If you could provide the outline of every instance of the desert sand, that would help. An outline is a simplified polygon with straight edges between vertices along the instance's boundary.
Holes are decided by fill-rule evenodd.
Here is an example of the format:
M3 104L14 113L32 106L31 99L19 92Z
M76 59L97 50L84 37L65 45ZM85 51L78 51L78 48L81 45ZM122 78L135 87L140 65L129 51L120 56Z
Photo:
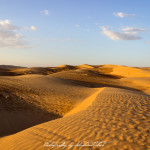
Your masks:
M149 68L142 68L113 65L90 65L84 64L79 66L63 65L56 67L35 67L29 68L4 66L0 68L0 145L0 149L5 150L45 150L54 149L58 150L65 149L80 149L84 150L97 149L111 150L116 149L120 150L124 149L128 150L146 150L150 149L150 72Z

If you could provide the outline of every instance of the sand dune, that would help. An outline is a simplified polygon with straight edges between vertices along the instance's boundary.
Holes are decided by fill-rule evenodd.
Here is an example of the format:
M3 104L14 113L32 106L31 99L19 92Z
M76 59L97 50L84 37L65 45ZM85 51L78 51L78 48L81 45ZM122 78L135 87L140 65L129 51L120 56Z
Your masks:
M61 65L56 68L62 68L75 69L76 67L77 66L68 65Z
M149 94L150 96L150 77L127 77L129 78L124 78L120 79L120 80L133 87L137 89L139 89L147 94Z
M27 76L10 77L6 77L0 78L0 100L1 98L0 105L0 118L1 122L0 135L1 136L17 132L21 130L39 123L58 118L62 116L62 115L70 110L78 103L84 99L93 92L96 90L89 88L74 84L67 81L67 82L62 79L58 79L54 77L49 76L33 75L25 75Z
M74 144L82 141L88 141L92 142L99 141L104 143L103 147L99 146L94 148L111 149L149 149L149 143L150 137L149 130L150 114L149 110L150 106L150 97L146 95L139 92L134 92L127 90L120 89L114 88L105 88L97 94L96 98L90 106L78 112L75 112L62 118L45 123L30 128L14 135L7 137L2 138L0 142L0 148L3 149L51 149L51 142L63 142L70 143ZM59 149L61 148L56 146L54 149ZM72 149L77 149L75 145ZM84 149L81 147L77 148L80 149ZM70 149L67 146L66 149ZM86 147L89 149L91 147Z
M85 64L81 64L83 65L78 66L78 68L95 68L91 65Z
M112 68L112 70L111 74L115 75L119 75L125 77L150 77L150 71L142 69L130 67L113 65L105 65L105 67Z
M13 76L28 75L28 74L31 75L29 74L47 75L59 72L73 70L77 69L77 67L68 65L61 65L63 66L53 67L35 67L27 68L19 67L21 68L17 67L19 68L11 67L13 68L9 67L7 69L7 66L5 67L0 68L0 76Z
M142 67L140 68L146 70L150 71L150 67Z
M21 68L19 69L23 68L27 68L25 67L18 66L8 65L0 65L0 68L5 69L16 69Z
M9 69L0 68L0 76L13 76L18 75L14 72L10 72L12 71Z
M0 149L7 150L19 150L52 149L51 142L56 142L53 149L61 149L64 147L56 146L58 142L68 144L74 144L75 146L67 146L63 149L109 149L134 149L145 150L150 149L150 86L150 72L148 69L140 68L133 68L124 66L108 65L83 65L79 66L64 65L56 67L51 67L41 68L43 67L4 69L0 70L0 135ZM77 146L78 142L84 142L84 147L80 145ZM97 141L96 147L93 145ZM86 146L87 144L91 144L92 146Z

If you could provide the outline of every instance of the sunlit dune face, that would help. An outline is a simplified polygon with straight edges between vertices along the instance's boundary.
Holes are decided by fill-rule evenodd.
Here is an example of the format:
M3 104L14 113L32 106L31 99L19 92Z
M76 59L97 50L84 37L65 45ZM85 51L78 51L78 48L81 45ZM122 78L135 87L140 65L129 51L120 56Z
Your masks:
M0 129L0 149L21 149L22 145L26 150L30 145L30 149L42 149L46 147L46 144L50 149L51 145L50 141L61 142L66 142L70 141L76 145L78 141L89 141L93 144L95 141L104 142L105 149L116 148L121 149L122 147L128 149L133 148L148 149L149 134L150 98L149 93L150 95L150 72L148 68L135 68L123 66L111 65L81 65L79 66L63 65L56 67L44 67L18 68L4 67L0 69L0 118L1 122ZM60 148L55 145L55 150ZM72 149L76 149L75 145Z

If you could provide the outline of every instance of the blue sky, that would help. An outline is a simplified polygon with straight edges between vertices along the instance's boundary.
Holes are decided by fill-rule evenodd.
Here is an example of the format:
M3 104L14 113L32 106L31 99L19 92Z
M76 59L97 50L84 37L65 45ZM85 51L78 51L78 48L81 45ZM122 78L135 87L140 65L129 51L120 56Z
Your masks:
M149 17L150 11L149 7L150 5L150 0L131 0L133 1L125 0L48 0L0 0L0 64L18 65L25 66L57 66L63 64L77 65L84 64L114 64L132 66L150 66L150 21Z

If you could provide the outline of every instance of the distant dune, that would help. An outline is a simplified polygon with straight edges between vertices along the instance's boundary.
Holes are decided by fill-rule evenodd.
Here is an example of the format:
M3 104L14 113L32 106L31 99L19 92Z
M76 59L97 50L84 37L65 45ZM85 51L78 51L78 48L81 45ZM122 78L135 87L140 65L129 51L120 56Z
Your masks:
M77 67L81 68L95 68L93 66L85 64L83 64Z
M46 149L48 150L52 148L51 143L56 141L54 149L58 150L63 149L56 144L59 143L66 142L66 144L75 144L88 141L92 144L98 140L97 146L79 146L81 147L73 146L72 148L66 145L65 149L109 149L133 149L146 150L150 149L150 72L149 68L139 68L115 65L90 65L84 64L79 66L63 65L56 67L35 67L29 68L5 66L0 67L0 138L0 149L5 150L25 150Z
M141 67L141 69L144 69L150 71L150 67Z
M111 74L116 75L120 75L124 77L150 77L150 71L148 70L147 72L147 70L135 68L122 66L113 66L112 68L113 70L111 73ZM107 65L105 66L106 67L107 67ZM109 67L110 67L112 66L108 66Z
M0 65L0 68L5 69L12 69L23 68L27 68L25 67L18 66L8 65Z

